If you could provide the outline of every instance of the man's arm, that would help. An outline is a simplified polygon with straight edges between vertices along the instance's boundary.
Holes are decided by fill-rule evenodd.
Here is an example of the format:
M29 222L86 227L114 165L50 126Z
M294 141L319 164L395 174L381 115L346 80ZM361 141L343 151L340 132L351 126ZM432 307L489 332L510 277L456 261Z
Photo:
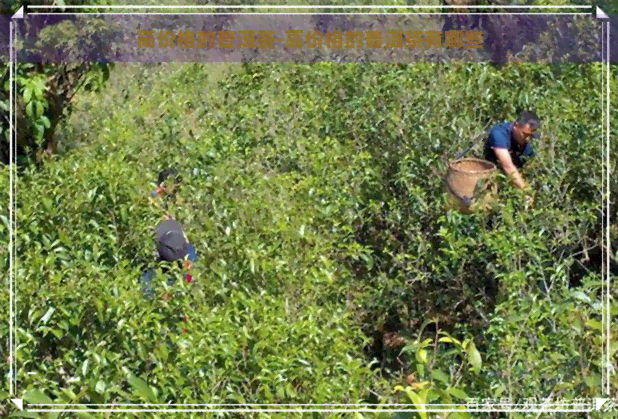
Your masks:
M515 186L520 189L524 189L526 185L521 175L512 160L508 150L504 148L499 148L495 147L493 149L497 157L499 163L502 167L507 175L511 178Z

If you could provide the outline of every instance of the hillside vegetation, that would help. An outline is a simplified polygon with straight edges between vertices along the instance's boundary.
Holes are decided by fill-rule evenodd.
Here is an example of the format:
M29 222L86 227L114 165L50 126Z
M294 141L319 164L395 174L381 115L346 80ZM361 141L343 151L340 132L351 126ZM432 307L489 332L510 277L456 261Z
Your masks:
M17 180L17 382L27 401L53 400L75 403L419 403L422 397L442 403L460 403L463 398L596 397L601 384L601 187L612 189L612 216L618 191L613 160L609 185L603 185L604 150L601 146L601 65L510 64L498 69L489 64L321 64L163 64L117 65L104 91L79 96L72 115L59 130L60 153L37 167L23 167ZM468 216L447 210L442 180L448 162L487 122L513 118L519 108L534 108L545 121L536 161L524 174L537 193L531 208L503 180L496 211ZM186 181L176 213L199 253L195 284L178 283L172 287L181 294L171 300L145 300L137 280L144 266L153 261L152 229L162 214L147 201L158 170L172 164L182 169ZM9 167L2 168L2 234L8 239ZM617 337L612 335L612 361L616 367ZM611 97L615 109L617 87L614 73ZM613 244L618 234L615 223L610 229ZM614 294L611 307L614 322L617 307ZM8 337L8 323L1 324L1 334ZM8 316L8 304L2 304L2 316ZM8 271L8 254L1 262Z

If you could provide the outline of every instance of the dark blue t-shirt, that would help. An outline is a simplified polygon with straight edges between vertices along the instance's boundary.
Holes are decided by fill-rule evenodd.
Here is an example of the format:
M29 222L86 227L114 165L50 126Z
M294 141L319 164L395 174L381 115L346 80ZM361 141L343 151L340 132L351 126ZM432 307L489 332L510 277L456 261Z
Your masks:
M497 157L492 149L493 148L503 148L509 150L513 163L517 168L521 168L527 163L528 159L535 156L532 141L529 141L522 149L512 137L511 129L514 123L507 122L503 122L493 127L490 132L485 145L485 159L494 163L497 164ZM534 138L538 138L540 134L536 133Z

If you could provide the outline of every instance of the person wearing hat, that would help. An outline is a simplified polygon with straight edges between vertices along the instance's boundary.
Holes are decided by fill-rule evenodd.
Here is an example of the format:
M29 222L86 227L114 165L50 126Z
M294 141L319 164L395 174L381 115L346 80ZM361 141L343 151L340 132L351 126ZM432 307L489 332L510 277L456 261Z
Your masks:
M173 262L185 259L190 262L194 262L198 259L194 247L188 240L180 224L172 218L169 218L159 223L156 229L157 249L161 260Z
M191 274L192 265L197 259L197 255L194 246L188 240L180 224L172 218L169 218L160 222L155 229L155 236L157 244L158 262L174 262L179 263L181 268L185 270L185 278L187 282L193 282L193 278ZM149 300L155 296L151 285L151 281L156 275L155 268L151 267L142 276L141 281L144 286L144 290ZM176 281L175 277L170 277L168 284L173 285ZM168 270L163 263L162 269L164 274L168 274Z

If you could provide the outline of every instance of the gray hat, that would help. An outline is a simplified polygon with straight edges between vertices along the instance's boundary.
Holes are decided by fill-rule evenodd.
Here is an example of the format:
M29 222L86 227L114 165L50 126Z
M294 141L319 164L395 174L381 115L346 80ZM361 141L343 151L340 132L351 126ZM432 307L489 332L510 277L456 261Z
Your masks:
M164 260L169 261L181 260L188 254L187 243L181 225L176 221L172 219L168 219L158 224L156 231L157 249L161 258Z

